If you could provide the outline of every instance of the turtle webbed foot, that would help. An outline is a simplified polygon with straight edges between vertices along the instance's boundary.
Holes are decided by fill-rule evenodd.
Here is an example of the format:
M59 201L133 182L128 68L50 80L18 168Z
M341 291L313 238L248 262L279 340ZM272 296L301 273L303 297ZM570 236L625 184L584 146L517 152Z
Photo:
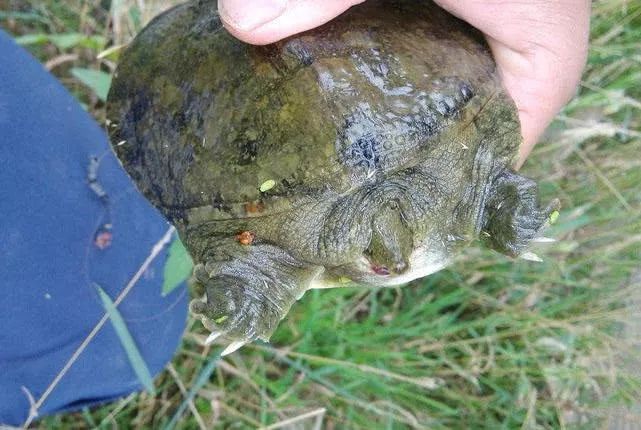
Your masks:
M222 353L225 355L256 339L268 340L280 321L289 309L285 304L274 301L266 284L256 282L248 283L236 277L215 275L211 277L201 264L195 271L196 281L204 286L206 293L205 301L195 300L190 304L191 311L201 317L204 325L213 332L207 340L212 343L216 338L223 336L231 340L231 345Z
M213 332L207 340L211 342L222 336L232 341L221 355L225 355L256 339L268 341L271 336L292 305L309 286L310 277L318 271L297 262L282 251L276 251L275 247L256 246L249 255L224 262L212 262L197 265L194 272L195 282L205 288L205 300L194 300L190 305L192 312L200 316L205 326Z

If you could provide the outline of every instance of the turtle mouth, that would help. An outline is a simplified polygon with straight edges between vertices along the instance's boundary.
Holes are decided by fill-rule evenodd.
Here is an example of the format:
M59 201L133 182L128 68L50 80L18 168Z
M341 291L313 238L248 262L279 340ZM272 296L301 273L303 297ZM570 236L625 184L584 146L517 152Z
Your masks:
M403 275L407 270L410 264L399 264L393 265L381 264L374 261L369 256L363 255L358 264L359 270L364 276L373 275L379 278L389 278L389 279Z
M379 264L371 260L370 256L363 255L360 260L358 264L359 270L362 274L373 274L380 277L389 277L392 273L389 268L389 267L383 264Z
M390 275L390 271L387 266L383 265L378 265L370 262L370 267L371 271L377 275L382 276L386 276Z
M368 264L371 272L379 276L401 275L405 272L408 267L407 263L401 262L397 263L392 267L382 264L378 264L374 262L369 259L366 260Z
M448 256L438 251L422 246L413 251L407 263L394 266L394 262L386 262L386 265L375 261L371 257L364 255L352 266L348 267L349 273L347 276L357 282L371 283L372 285L385 286L393 286L405 284L415 279L424 277L444 268L449 262Z

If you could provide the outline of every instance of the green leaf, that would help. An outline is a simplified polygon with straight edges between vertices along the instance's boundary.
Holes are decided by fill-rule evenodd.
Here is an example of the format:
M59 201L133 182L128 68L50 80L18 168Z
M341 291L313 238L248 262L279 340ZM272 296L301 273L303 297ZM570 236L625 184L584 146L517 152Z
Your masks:
M111 76L107 73L97 70L82 68L72 68L71 71L72 75L81 82L93 90L100 100L106 101L109 88L111 84Z
M261 184L259 188L259 189L261 192L265 192L273 188L276 184L275 180L271 179L269 179Z
M28 34L21 36L19 36L14 39L16 43L22 46L46 43L49 39L48 34L37 33L35 34Z
M36 13L21 12L11 11L0 11L0 20L9 20L7 19L16 20L21 20L29 22L34 22L47 23L46 19Z
M49 35L49 40L61 50L66 50L74 47L79 46L95 50L101 50L106 44L106 40L103 36L97 35L90 36L80 33L64 33L62 34Z
M71 48L80 44L86 37L83 33L63 33L59 34L49 35L49 40L61 50L65 50Z
M121 315L111 299L105 291L99 285L94 284L99 294L105 309L115 330L131 364L140 382L150 394L155 395L155 391L151 374L130 333Z
M49 42L53 43L58 48L62 51L78 46L100 51L106 45L107 41L105 37L100 35L93 35L89 36L82 33L72 32L73 33L50 34L40 33L28 34L14 38L18 44L25 46L26 45L43 44Z
M183 282L191 275L193 266L193 261L179 238L176 237L169 248L169 255L164 267L164 279L162 289L162 295L165 296L171 292Z

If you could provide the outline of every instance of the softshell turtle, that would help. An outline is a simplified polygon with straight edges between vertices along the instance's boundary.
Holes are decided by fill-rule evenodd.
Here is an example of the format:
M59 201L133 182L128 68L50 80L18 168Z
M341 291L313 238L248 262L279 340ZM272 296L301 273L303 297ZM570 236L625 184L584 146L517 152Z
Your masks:
M457 252L478 237L494 250L516 257L542 228L554 206L540 207L535 183L511 170L521 141L517 110L502 86L494 62L481 33L428 2L407 0L367 1L321 27L268 46L250 46L229 35L222 26L213 0L193 0L156 17L136 38L123 55L109 95L108 114L113 148L142 193L172 222L195 261L194 280L207 292L203 300L193 300L191 308L212 332L210 340L224 333L232 342L226 353L256 338L267 340L293 304L309 288L341 285L344 281L376 286L400 285L443 268Z

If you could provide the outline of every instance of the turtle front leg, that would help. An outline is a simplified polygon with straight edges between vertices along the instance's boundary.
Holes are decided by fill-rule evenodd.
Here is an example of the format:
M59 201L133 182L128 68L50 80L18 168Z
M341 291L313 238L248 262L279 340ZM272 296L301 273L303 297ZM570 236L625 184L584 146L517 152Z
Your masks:
M205 326L213 332L207 340L212 341L221 335L233 340L221 355L225 355L258 338L267 342L281 320L285 317L293 303L300 298L309 287L311 280L319 274L322 269L318 267L312 267L296 259L279 247L268 244L242 245L236 242L219 244L215 254L203 263L196 265L194 272L195 282L205 288L205 300L193 300L190 306L192 312L200 316Z

